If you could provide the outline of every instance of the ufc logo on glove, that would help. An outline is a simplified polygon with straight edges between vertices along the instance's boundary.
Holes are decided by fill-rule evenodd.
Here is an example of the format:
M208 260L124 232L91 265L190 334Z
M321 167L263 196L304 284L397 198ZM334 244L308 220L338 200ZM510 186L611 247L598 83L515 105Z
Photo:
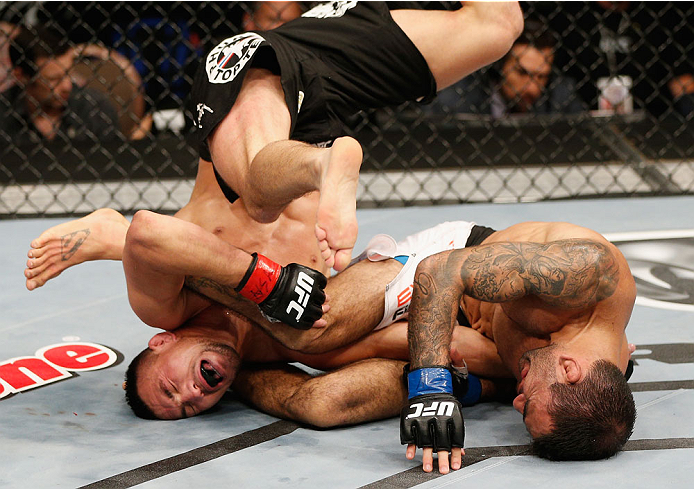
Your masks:
M400 436L402 444L413 444L421 448L430 447L437 451L445 450L450 452L453 447L463 447L465 430L461 404L453 394L453 376L447 367L439 366L424 367L409 371L409 365L406 371L406 376L408 391L408 404L401 410Z
M298 295L298 303L296 300L292 300L287 307L286 312L288 314L293 310L297 311L296 319L299 320L304 313L304 309L309 299L314 281L313 279L303 272L299 272L296 285L294 290Z
M415 411L407 416L406 419L423 416L432 416L436 415L441 416L451 416L455 407L455 403L447 401L441 402L437 401L433 401L430 406L425 408L425 403L415 403L410 405L410 409L414 409Z
M291 263L284 268L261 254L252 253L253 259L242 280L235 289L240 295L258 304L261 312L266 319L271 322L280 322L295 328L305 330L310 329L316 321L322 317L322 306L325 300L325 294L324 289L327 283L327 278L320 272L296 263Z

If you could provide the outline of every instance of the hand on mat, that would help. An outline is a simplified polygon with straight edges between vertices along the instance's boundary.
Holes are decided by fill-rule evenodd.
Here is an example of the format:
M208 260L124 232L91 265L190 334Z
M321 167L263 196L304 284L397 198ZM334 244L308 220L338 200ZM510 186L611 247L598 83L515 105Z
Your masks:
M407 444L406 457L413 460L418 446L423 449L423 470L430 473L433 469L433 451L438 452L439 472L446 475L452 467L456 471L461 465L465 432L464 422L462 414L462 406L453 394L453 378L450 369L442 366L432 366L409 370L408 364L403 372L406 376L408 389L408 400L401 412L400 437L402 444ZM449 452L451 457L449 464Z
M452 448L452 452L444 451L438 451L438 469L441 474L446 474L450 472L450 470L459 470L462 466L462 458L464 455L464 449L460 448ZM426 472L432 472L433 468L433 448L424 448L422 460L423 470ZM406 458L410 460L414 459L417 447L413 444L407 445L406 454Z

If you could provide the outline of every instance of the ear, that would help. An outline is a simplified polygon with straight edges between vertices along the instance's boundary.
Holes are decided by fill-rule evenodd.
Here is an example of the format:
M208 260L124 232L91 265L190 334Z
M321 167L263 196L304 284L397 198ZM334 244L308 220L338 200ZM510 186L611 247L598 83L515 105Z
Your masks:
M150 339L148 343L149 348L155 351L168 344L177 341L177 337L174 333L167 331L156 334Z
M564 379L570 384L574 384L580 381L582 377L582 368L579 362L573 357L566 355L559 355L559 362L561 369L562 374Z

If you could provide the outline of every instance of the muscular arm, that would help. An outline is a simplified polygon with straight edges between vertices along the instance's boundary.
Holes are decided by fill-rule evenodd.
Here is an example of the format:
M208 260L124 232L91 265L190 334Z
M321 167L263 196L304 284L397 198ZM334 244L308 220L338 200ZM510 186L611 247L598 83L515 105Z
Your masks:
M210 304L209 300L184 287L185 277L189 275L209 277L213 281L230 288L236 286L243 277L251 261L251 255L228 244L196 225L176 218L139 210L135 215L129 228L123 253L123 264L127 282L129 299L134 312L147 324L165 329L173 329Z
M448 349L457 306L463 293L482 301L498 303L516 301L532 295L551 308L577 310L592 306L612 295L617 288L619 268L615 257L606 244L587 239L568 239L543 243L519 242L496 243L438 254L424 260L417 269L410 313L408 339L413 368L429 365L447 365L449 361Z
M244 368L238 374L232 388L246 400L258 408L272 415L305 423L321 428L326 428L369 421L394 416L398 413L407 393L402 380L402 370L405 362L392 360L371 359L349 365L341 369L315 377L291 365L262 366L254 369Z
M325 291L329 299L330 309L323 317L327 323L327 327L299 330L275 323L270 323L261 316L256 308L251 309L229 288L213 280L189 277L186 281L186 285L206 296L238 311L255 321L274 339L289 349L309 354L324 353L349 344L363 337L379 323L384 313L384 293L386 285L395 277L403 266L395 260L372 262L365 260L354 265L330 279Z
M304 423L320 428L327 428L364 422L396 416L407 398L407 390L402 378L405 361L375 358L353 363L334 371L314 376L295 366L287 364L245 366L239 372L231 388L247 402L271 415ZM481 402L492 401L509 402L515 395L515 379L490 379L480 378L482 385Z

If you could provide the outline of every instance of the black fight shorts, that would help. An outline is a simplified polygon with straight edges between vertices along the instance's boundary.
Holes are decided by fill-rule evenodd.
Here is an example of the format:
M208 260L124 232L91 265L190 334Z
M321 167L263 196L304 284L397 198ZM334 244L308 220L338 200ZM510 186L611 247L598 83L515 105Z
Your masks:
M319 5L299 18L273 30L244 33L222 41L204 59L196 75L190 101L197 130L197 143L201 159L212 161L206 139L231 109L240 91L245 73L252 67L264 68L280 75L286 103L291 116L290 138L312 144L329 141L344 134L343 120L363 109L398 105L409 100L430 101L436 95L436 83L424 58L411 41L393 20L384 2L367 2L343 1Z

